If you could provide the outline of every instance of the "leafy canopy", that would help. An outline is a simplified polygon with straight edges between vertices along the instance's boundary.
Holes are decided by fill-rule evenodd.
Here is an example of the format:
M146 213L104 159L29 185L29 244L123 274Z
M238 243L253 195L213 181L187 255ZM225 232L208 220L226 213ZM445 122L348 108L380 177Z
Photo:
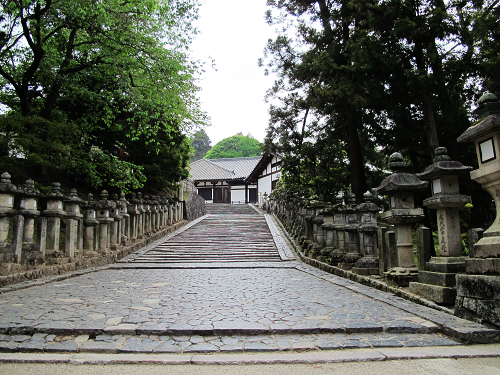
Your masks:
M209 159L230 158L260 156L262 153L260 143L249 134L245 136L241 133L224 139L219 142L208 151L205 157Z

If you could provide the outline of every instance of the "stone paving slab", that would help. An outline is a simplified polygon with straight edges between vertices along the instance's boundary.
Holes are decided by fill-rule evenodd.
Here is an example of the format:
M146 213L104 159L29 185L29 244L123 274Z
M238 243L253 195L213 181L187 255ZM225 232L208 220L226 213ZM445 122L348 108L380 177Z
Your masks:
M107 270L0 295L0 333L70 333L75 332L98 333L111 330L150 334L169 333L230 334L265 334L299 332L303 333L332 332L384 332L422 333L435 331L439 328L432 322L384 302L379 301L317 276L315 268L307 272L294 268L251 268L247 269L159 269L154 271L142 269Z

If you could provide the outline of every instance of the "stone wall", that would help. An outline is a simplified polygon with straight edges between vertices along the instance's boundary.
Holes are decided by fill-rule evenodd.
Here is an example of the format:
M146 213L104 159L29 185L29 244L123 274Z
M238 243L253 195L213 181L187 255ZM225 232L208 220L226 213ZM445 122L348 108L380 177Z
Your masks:
M190 191L184 205L185 210L184 214L184 218L189 221L194 220L206 214L205 201L201 196L194 192Z

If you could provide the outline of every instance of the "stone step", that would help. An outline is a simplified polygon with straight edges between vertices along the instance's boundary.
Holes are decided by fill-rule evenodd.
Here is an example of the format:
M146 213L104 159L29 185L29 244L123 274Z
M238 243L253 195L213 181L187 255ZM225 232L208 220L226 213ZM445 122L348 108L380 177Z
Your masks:
M257 211L250 206L245 204L237 205L218 203L211 204L206 204L206 214L223 215L236 215L240 214L253 215L259 215Z
M213 204L207 206L208 215L201 221L163 243L136 256L128 262L140 264L153 263L153 264L204 263L267 262L281 262L282 258L274 240L265 217L247 205L235 205Z
M163 334L159 335L155 334L151 335L145 334L140 336L123 334L113 335L106 333L91 334L87 333L79 334L76 332L67 334L39 333L24 335L20 334L12 335L0 335L0 352L95 353L225 353L250 352L303 351L313 351L339 349L400 347L459 346L459 343L437 334L409 334L367 333L362 335L356 334L334 333L306 333L250 336L242 334L201 336L193 333L182 335Z

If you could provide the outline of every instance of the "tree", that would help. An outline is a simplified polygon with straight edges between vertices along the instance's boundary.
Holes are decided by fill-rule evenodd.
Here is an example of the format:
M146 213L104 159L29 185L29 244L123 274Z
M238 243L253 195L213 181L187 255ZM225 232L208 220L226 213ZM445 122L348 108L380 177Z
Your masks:
M249 134L243 137L242 133L238 133L238 134L224 139L219 142L208 151L205 157L209 159L230 158L260 156L262 153L260 143Z
M470 123L470 109L484 81L493 87L498 80L497 31L499 1L457 1L389 0L385 1L345 0L281 0L268 2L272 9L268 13L268 22L284 27L281 35L269 41L262 64L278 73L280 78L268 93L273 102L268 144L275 142L286 151L287 132L302 134L303 140L285 154L283 158L314 157L312 152L303 153L301 149L308 142L313 149L322 150L325 136L341 142L336 152L346 152L351 187L359 202L368 185L366 175L372 173L364 166L366 162L384 168L382 161L392 152L401 151L407 156L413 171L419 172L432 162L435 148L440 145L448 147L451 158L468 163L476 163L470 146L457 144L456 138Z
M136 188L142 185L141 167L120 156L130 143L140 140L157 153L164 147L156 134L184 131L204 122L206 118L199 108L193 75L199 67L187 59L187 48L194 31L191 22L196 18L197 0L105 0L97 2L92 0L25 0L0 0L0 102L10 109L3 116L3 128L12 146L22 150L31 169L23 173L35 173L42 158L47 165L52 163L54 157L38 149L21 144L20 139L31 134L47 134L51 123L67 126L73 136L65 141L66 149L61 149L71 167L62 169L53 163L53 168L58 173L66 172L97 187L104 182L122 188ZM174 136L180 142L188 141Z
M194 134L191 140L191 147L193 148L194 152L191 158L191 162L204 158L208 151L212 148L210 139L203 128Z

